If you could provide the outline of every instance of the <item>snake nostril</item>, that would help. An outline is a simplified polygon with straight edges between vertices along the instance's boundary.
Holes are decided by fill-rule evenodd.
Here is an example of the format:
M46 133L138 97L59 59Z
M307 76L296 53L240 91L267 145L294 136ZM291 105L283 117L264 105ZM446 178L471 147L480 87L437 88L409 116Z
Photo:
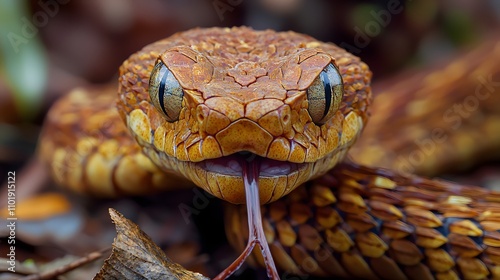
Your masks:
M289 118L290 118L288 114L284 116L283 117L283 122L286 122L284 123L288 122Z
M200 122L204 121L204 117L205 118L204 114L200 112L197 117Z

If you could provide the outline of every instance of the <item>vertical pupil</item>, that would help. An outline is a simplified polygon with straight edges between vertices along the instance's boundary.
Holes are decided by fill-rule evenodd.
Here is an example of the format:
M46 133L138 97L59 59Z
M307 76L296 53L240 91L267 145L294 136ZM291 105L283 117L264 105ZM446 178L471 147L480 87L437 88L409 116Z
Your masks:
M327 115L328 112L331 105L332 89L330 80L326 71L322 71L320 75L321 80L322 80L325 91L325 105L324 110L323 117Z
M167 70L168 71L165 71L161 77L159 88L159 95L158 97L160 106L162 110L165 114L166 116L170 117L165 108L164 100L165 88L166 81L169 74L171 74L171 72ZM163 68L163 65L162 66Z
M183 93L184 93L182 88L172 72L159 60L151 72L149 87L149 96L154 106L161 115L169 122L174 122L178 120L182 109Z

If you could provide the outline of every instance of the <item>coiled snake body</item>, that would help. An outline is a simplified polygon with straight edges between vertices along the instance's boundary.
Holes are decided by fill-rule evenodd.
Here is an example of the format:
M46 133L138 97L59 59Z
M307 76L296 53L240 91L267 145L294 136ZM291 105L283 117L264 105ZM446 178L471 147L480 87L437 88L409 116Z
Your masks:
M245 186L241 175L246 162L257 162L260 203L271 203L263 207L265 237L278 267L289 274L352 277L371 279L478 279L500 277L499 195L481 189L398 175L392 172L362 167L349 162L339 164L366 124L371 99L370 80L372 75L367 66L356 57L330 43L323 43L307 36L291 32L257 31L243 27L230 29L212 28L186 31L149 45L126 60L120 68L117 114L113 100L115 96L76 90L55 105L49 114L41 140L40 153L50 165L56 181L78 192L108 196L143 193L188 185L190 181L219 198L237 204L245 203ZM245 244L241 232L248 232L245 210L241 208L228 214L228 236L237 247ZM296 189L306 181L306 186ZM258 256L256 262L264 263Z

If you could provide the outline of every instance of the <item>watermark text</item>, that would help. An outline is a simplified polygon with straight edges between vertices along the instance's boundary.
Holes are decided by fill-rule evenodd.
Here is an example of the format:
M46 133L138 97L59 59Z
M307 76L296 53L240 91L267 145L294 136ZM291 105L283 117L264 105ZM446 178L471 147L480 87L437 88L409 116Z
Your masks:
M7 256L7 269L11 272L15 272L16 266L16 246L15 248L16 240L16 224L17 220L16 213L16 176L15 172L10 171L7 175L8 176L7 183L7 218L8 238L7 242L9 245Z

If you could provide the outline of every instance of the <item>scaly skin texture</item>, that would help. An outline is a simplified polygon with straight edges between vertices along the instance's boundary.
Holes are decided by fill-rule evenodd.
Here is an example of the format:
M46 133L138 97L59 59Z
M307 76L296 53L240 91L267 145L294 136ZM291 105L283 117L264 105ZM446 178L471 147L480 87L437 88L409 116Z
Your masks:
M369 85L371 74L367 66L356 57L332 44L322 43L310 37L292 32L256 31L246 28L227 29L213 28L209 29L197 29L176 34L164 40L149 45L126 60L120 68L120 78L118 110L138 142L152 161L165 170L180 173L208 192L231 203L244 203L245 197L242 177L208 171L194 163L246 151L269 159L299 163L297 170L286 175L258 177L261 203L271 202L287 194L305 181L323 174L343 159L348 149L357 138L367 119L367 107L371 97ZM313 123L309 114L306 91L320 73L330 63L335 63L344 81L344 95L339 109L332 118L320 126ZM151 102L148 92L148 83L153 66L158 59L164 63L177 79L184 91L179 120L171 123L166 121Z
M461 186L450 182L431 180L413 176L402 176L387 170L363 167L350 162L344 162L325 175L298 188L287 196L271 204L262 206L264 230L277 266L283 271L282 278L292 275L334 276L349 279L355 278L366 279L498 279L500 275L500 193L470 186ZM245 207L231 206L237 208L227 212L227 235L233 245L241 250L247 232ZM261 255L255 252L253 261L262 265Z
M494 37L468 53L462 53L448 61L404 73L374 85L373 90L375 97L371 109L372 115L358 142L353 146L349 153L355 162L370 166L390 168L400 173L410 173L428 176L434 176L451 170L455 171L473 166L478 159L492 158L500 156L500 63L500 41L498 37Z
M189 181L171 176L182 175L212 193L231 202L239 203L244 200L241 179L205 173L191 163L243 150L249 150L264 157L311 164L287 178L263 178L259 179L261 202L269 202L291 193L280 200L263 207L265 228L277 265L287 274L306 274L379 279L450 279L478 279L499 277L498 227L499 195L476 187L466 187L368 168L345 162L320 177L293 191L296 186L324 173L340 161L363 127L368 117L367 108L370 102L369 82L371 74L365 64L334 45L319 42L310 37L294 33L256 32L246 28L193 30L178 34L148 46L131 57L121 66L119 112L140 145L129 135L114 106L115 89L75 90L55 105L48 116L40 142L40 154L49 165L56 181L80 193L109 196L144 193L189 185ZM340 109L331 121L320 127L314 125L306 114L305 90L328 62L334 60L343 77L345 93ZM148 88L150 71L158 57L168 66L186 91L179 123L167 123L149 101ZM233 244L244 244L246 225L244 211L228 212L228 234ZM358 149L359 158L372 155L365 144ZM381 152L395 147L390 144L379 146ZM381 102L379 112L392 111ZM443 96L457 96L453 91L443 91ZM393 104L391 94L386 94L387 104ZM376 127L369 135L377 135ZM394 142L399 138L391 132Z
M123 195L135 195L144 194L190 186L191 183L172 173L165 173L156 166L142 152L141 148L130 135L126 127L122 122L114 105L116 97L116 85L89 89L77 88L72 91L52 107L45 120L44 129L40 137L38 151L42 160L49 166L52 176L57 183L81 194L108 197Z

